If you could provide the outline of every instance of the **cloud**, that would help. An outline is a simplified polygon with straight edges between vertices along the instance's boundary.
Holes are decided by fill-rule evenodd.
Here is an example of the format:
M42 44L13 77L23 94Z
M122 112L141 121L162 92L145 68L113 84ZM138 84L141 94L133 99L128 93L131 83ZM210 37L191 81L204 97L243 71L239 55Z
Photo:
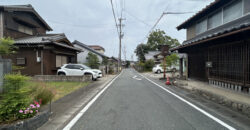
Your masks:
M109 0L10 0L1 0L0 4L3 5L32 4L35 9L49 24L53 29L54 31L49 33L65 33L71 41L78 40L88 44L97 44L103 46L106 50L105 55L118 57L118 36L115 25L111 9L111 5ZM137 45L141 43L148 33L151 28L162 13L168 6L168 11L196 11L200 10L214 0L135 0L125 0L125 10L133 15L132 17L125 13L124 14L127 20L123 21L125 25L124 30L125 35L122 43L126 46L127 52L127 58L130 58L134 51ZM168 35L181 41L185 40L185 30L179 31L175 30L177 26L188 18L194 14L187 14L185 15L169 15L164 17L157 27L165 31ZM113 0L117 17L120 16L120 0Z

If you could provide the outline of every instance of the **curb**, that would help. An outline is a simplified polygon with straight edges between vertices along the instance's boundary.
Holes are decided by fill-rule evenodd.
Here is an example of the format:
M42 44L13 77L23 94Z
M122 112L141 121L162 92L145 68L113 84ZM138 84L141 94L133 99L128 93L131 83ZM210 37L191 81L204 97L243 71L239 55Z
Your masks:
M49 111L44 111L46 112L42 112L42 113L35 116L31 118L20 121L17 122L12 124L0 125L0 129L3 130L32 130L36 129L40 127L44 124L49 120L50 115Z
M177 84L179 83L173 85L179 88L183 89L203 97L208 100L210 100L218 104L229 107L229 108L237 111L240 112L245 115L249 118L250 118L250 105L248 104L243 103L231 100L229 100L229 99L217 94L212 93L207 91L202 90L193 88L191 89L189 89L185 87L188 84Z

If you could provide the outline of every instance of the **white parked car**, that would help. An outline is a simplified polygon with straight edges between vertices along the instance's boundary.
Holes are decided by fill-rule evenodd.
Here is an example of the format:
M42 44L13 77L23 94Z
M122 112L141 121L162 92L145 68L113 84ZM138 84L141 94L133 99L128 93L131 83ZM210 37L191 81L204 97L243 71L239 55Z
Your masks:
M102 75L102 71L97 69L92 69L94 72L98 74L98 78L100 78L104 75Z
M152 70L154 74L155 73L160 73L164 72L163 66L162 68L160 64L158 64L154 66Z
M159 64L158 64L154 66L152 70L154 74L155 73L159 73L157 74L162 73L164 72L164 71L163 67ZM179 68L179 66L170 66L172 67L168 67L167 66L166 71L177 71Z
M58 68L57 74L59 75L74 76L90 75L92 75L92 80L97 80L98 76L98 72L97 72L86 66L82 64L67 64L63 65L59 70Z

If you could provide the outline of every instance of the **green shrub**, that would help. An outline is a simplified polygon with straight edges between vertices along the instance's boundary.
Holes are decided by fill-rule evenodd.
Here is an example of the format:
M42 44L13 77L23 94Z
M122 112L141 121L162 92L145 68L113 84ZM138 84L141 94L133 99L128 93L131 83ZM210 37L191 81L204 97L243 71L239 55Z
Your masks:
M4 85L5 90L4 93L1 98L0 109L0 122L6 122L13 121L19 119L18 113L19 115L19 110L22 109L26 108L32 100L29 96L29 93L31 93L30 89L21 89L21 88L29 78L30 77L23 76L19 74L7 74L6 76L5 74L4 80L5 84Z
M148 60L145 62L145 66L144 67L146 71L151 71L155 64L153 60Z
M17 74L9 74L5 75L4 80L4 91L6 91L6 92L19 90L21 86L23 86L30 78L26 76L24 76L19 73Z
M51 101L53 100L51 99L53 99L55 94L54 94L52 90L45 86L47 85L43 84L43 87L38 88L37 91L37 92L34 98L36 99L34 100L40 101L40 99L42 104L40 105L45 105Z

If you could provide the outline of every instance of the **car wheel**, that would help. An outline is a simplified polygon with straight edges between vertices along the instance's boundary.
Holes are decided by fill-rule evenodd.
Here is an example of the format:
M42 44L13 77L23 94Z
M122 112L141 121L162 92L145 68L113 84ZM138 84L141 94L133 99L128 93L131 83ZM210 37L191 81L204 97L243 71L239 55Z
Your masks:
M96 78L94 78L92 74L92 80L95 81L98 79Z
M62 72L58 73L59 76L65 76L66 74Z
M160 74L161 72L161 70L157 70L157 73Z

